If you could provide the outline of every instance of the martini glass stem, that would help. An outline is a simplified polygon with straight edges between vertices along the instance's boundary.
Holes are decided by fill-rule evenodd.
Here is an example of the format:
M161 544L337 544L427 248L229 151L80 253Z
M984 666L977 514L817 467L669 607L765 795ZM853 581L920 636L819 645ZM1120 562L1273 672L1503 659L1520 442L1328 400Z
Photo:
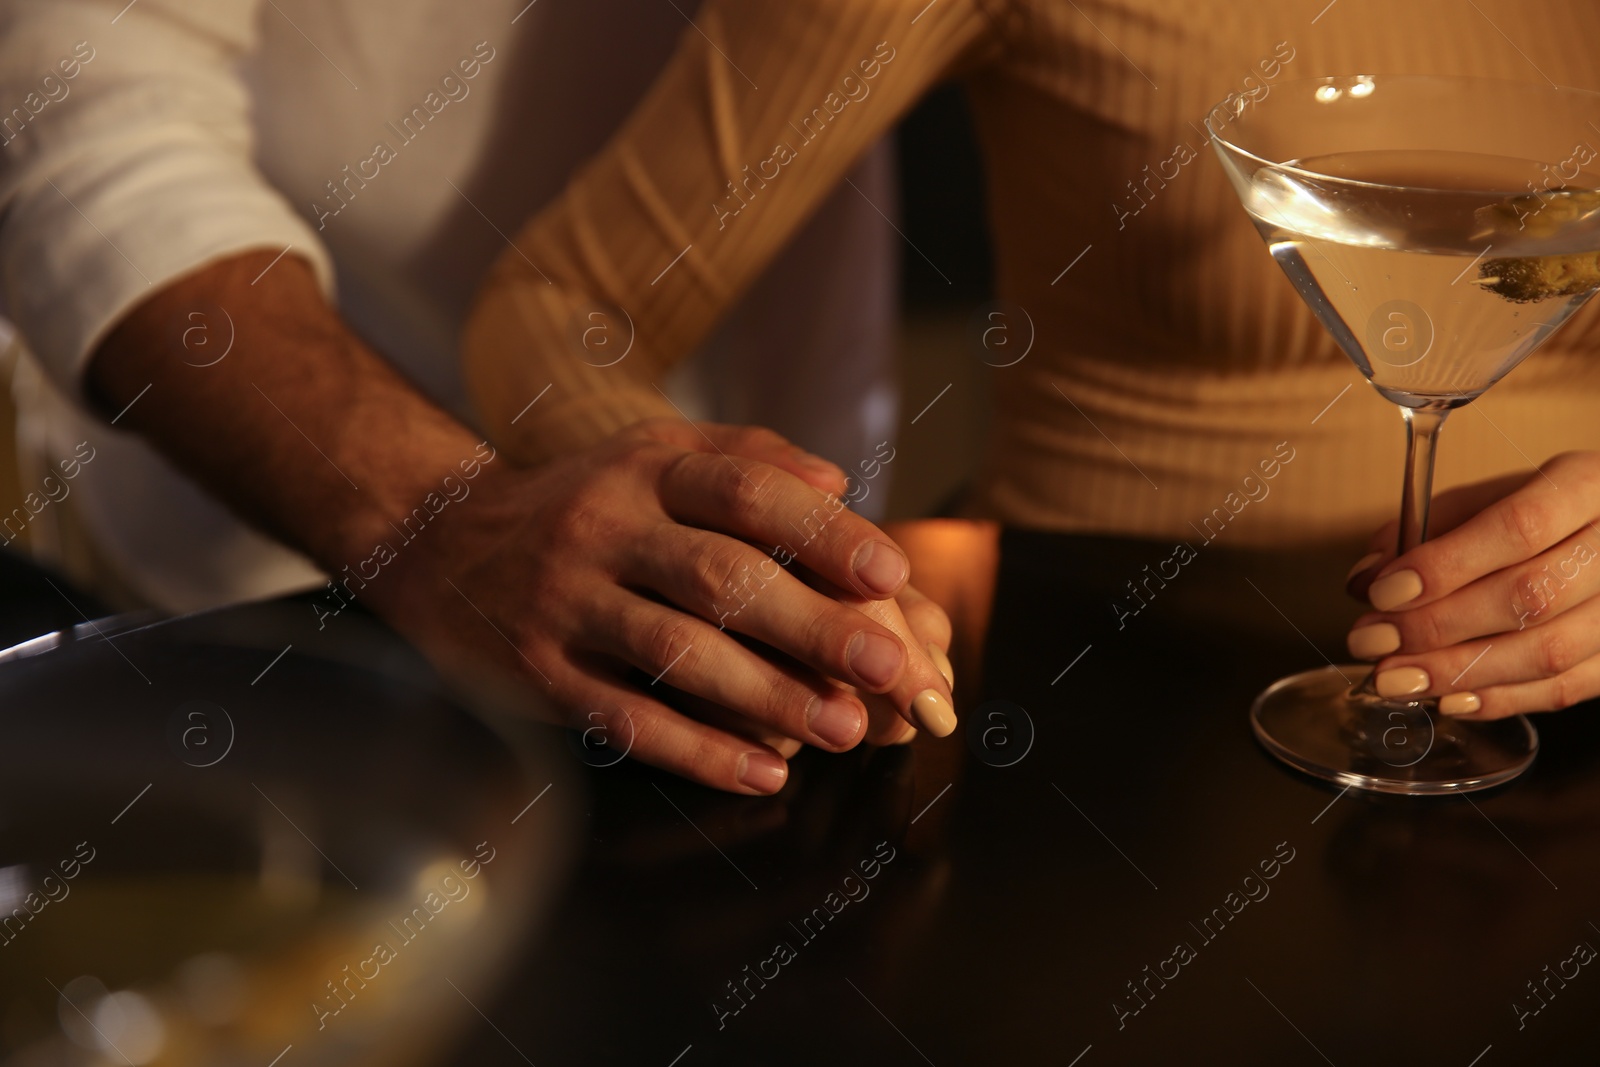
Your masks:
M1426 541L1437 440L1439 433L1451 409L1443 405L1416 408L1401 407L1407 430L1407 449L1397 550L1402 555ZM1374 672L1368 675L1353 692L1353 696L1377 697Z
M1412 408L1404 406L1401 410L1407 426L1407 455L1397 551L1402 555L1426 541L1437 438L1450 409L1442 405L1437 407Z

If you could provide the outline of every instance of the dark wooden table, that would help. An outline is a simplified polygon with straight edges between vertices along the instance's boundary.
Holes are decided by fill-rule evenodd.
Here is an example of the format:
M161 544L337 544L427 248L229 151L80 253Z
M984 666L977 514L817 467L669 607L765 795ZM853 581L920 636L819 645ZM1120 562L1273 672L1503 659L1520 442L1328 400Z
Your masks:
M1600 980L1587 965L1600 936L1600 718L1588 707L1537 719L1544 746L1532 772L1514 784L1468 798L1373 797L1316 784L1276 764L1253 741L1246 714L1253 695L1276 677L1339 657L1343 628L1359 609L1339 591L1349 552L1252 554L1209 544L1136 615L1121 619L1111 605L1173 546L935 522L899 529L920 584L950 606L957 625L958 734L900 749L798 757L786 791L770 800L724 797L624 761L615 765L542 729L480 724L431 692L425 671L366 622L364 652L330 656L310 633L250 692L249 679L302 624L249 609L159 626L117 642L131 660L189 649L189 678L242 720L226 787L172 757L170 744L124 729L115 752L73 771L69 750L108 709L75 705L72 679L127 666L93 642L0 667L0 704L14 731L0 785L11 811L32 812L35 848L68 838L63 798L93 796L100 807L152 780L172 807L145 813L147 867L210 863L250 870L251 848L201 847L172 828L204 790L223 805L269 774L321 828L320 882L399 880L396 844L424 838L448 854L490 837L507 861L483 876L504 912L462 934L407 987L401 1010L427 1021L426 1062L488 1064L1131 1064L1594 1064L1600 1057ZM331 1052L330 1028L300 1033L282 1062L362 1062L354 1045ZM115 715L149 725L171 714L133 678ZM23 730L49 693L81 722ZM217 840L248 839L260 829L218 819ZM24 796L9 772L47 762L58 778L32 773ZM81 965L52 969L58 985Z

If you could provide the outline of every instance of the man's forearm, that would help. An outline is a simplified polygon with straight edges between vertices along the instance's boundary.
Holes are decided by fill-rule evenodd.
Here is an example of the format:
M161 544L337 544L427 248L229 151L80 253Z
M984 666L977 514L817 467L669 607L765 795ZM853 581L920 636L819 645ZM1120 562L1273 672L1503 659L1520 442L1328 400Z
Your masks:
M169 285L129 314L99 347L89 367L86 390L108 415L130 406L117 425L140 432L184 471L254 524L303 552L331 571L364 555L449 474L474 455L476 436L422 395L358 339L326 303L307 264L289 255L272 265L273 252L234 256Z
M312 604L320 627L356 594L447 674L500 704L627 741L630 755L719 788L770 795L786 781L785 757L806 742L840 752L867 734L867 709L840 681L882 696L900 729L874 735L891 741L915 722L941 735L954 729L948 685L921 647L934 637L913 633L892 602L842 603L811 588L753 545L796 541L786 557L830 586L891 597L906 581L905 557L882 533L802 477L843 488L841 472L816 462L770 431L666 421L636 427L598 445L532 468L513 468L507 456L486 467L476 436L418 393L352 335L324 303L305 264L264 254L237 257L169 286L127 316L96 353L87 383L107 413L141 432L215 495L337 576L338 586ZM637 683L634 670L703 701L711 723L680 712ZM764 589L733 613L716 611L725 588L754 569ZM430 529L414 542L404 529Z

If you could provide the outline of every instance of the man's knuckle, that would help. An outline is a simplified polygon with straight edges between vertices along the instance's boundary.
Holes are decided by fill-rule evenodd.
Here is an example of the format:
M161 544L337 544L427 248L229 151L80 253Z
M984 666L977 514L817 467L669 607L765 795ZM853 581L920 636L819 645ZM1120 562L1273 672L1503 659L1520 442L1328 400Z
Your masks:
M731 466L723 477L723 494L729 512L736 520L753 520L762 514L773 494L779 474L777 470L763 464L754 464L742 469Z
M647 666L656 670L665 670L681 657L693 643L693 626L688 618L676 612L670 612L663 617L647 625L642 632L638 651Z
M614 706L604 720L608 732L607 743L630 753L647 753L657 751L661 725L659 717L651 706L643 700L626 702Z
M668 446L663 446L662 453L652 461L659 465L658 485L664 488L671 486L680 490L695 483L693 466L704 459L703 454L690 450L673 449Z
M549 515L547 527L551 542L564 547L578 545L590 550L605 532L616 527L618 518L609 494L604 488L596 486L565 494L565 498Z
M702 548L694 568L694 590L696 597L713 606L737 591L739 578L748 567L745 548L737 542L722 541Z
M668 470L674 462L686 455L690 455L652 435L645 435L623 443L619 447L622 467L631 472L642 472L642 476L649 478Z

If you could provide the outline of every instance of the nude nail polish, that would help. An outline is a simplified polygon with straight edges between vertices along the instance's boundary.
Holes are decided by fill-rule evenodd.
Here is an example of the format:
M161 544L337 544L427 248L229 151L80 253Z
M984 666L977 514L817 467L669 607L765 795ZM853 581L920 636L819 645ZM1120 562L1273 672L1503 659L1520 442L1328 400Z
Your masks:
M956 726L956 718L950 703L935 690L927 689L918 694L912 702L911 713L919 728L938 737L945 737L952 733Z
M1399 667L1378 672L1375 679L1376 688L1379 695L1388 698L1411 696L1425 691L1429 688L1431 680L1426 671L1417 667Z
M1347 636L1347 646L1352 656L1369 661L1396 652L1401 646L1401 637L1397 627L1389 623L1376 623L1353 629Z
M1474 713L1480 710L1482 705L1481 699L1475 694L1470 692L1458 692L1441 697L1438 707L1440 713L1448 716L1465 715Z
M1375 564L1383 558L1384 553L1380 551L1374 551L1360 558L1347 574L1346 581L1348 582L1359 574Z
M926 646L928 654L950 688L954 689L953 669L947 654L935 644L930 643Z
M1368 591L1368 598L1373 607L1380 611L1388 611L1396 609L1418 597L1423 590L1422 580L1415 570L1406 569L1392 573L1372 583Z

